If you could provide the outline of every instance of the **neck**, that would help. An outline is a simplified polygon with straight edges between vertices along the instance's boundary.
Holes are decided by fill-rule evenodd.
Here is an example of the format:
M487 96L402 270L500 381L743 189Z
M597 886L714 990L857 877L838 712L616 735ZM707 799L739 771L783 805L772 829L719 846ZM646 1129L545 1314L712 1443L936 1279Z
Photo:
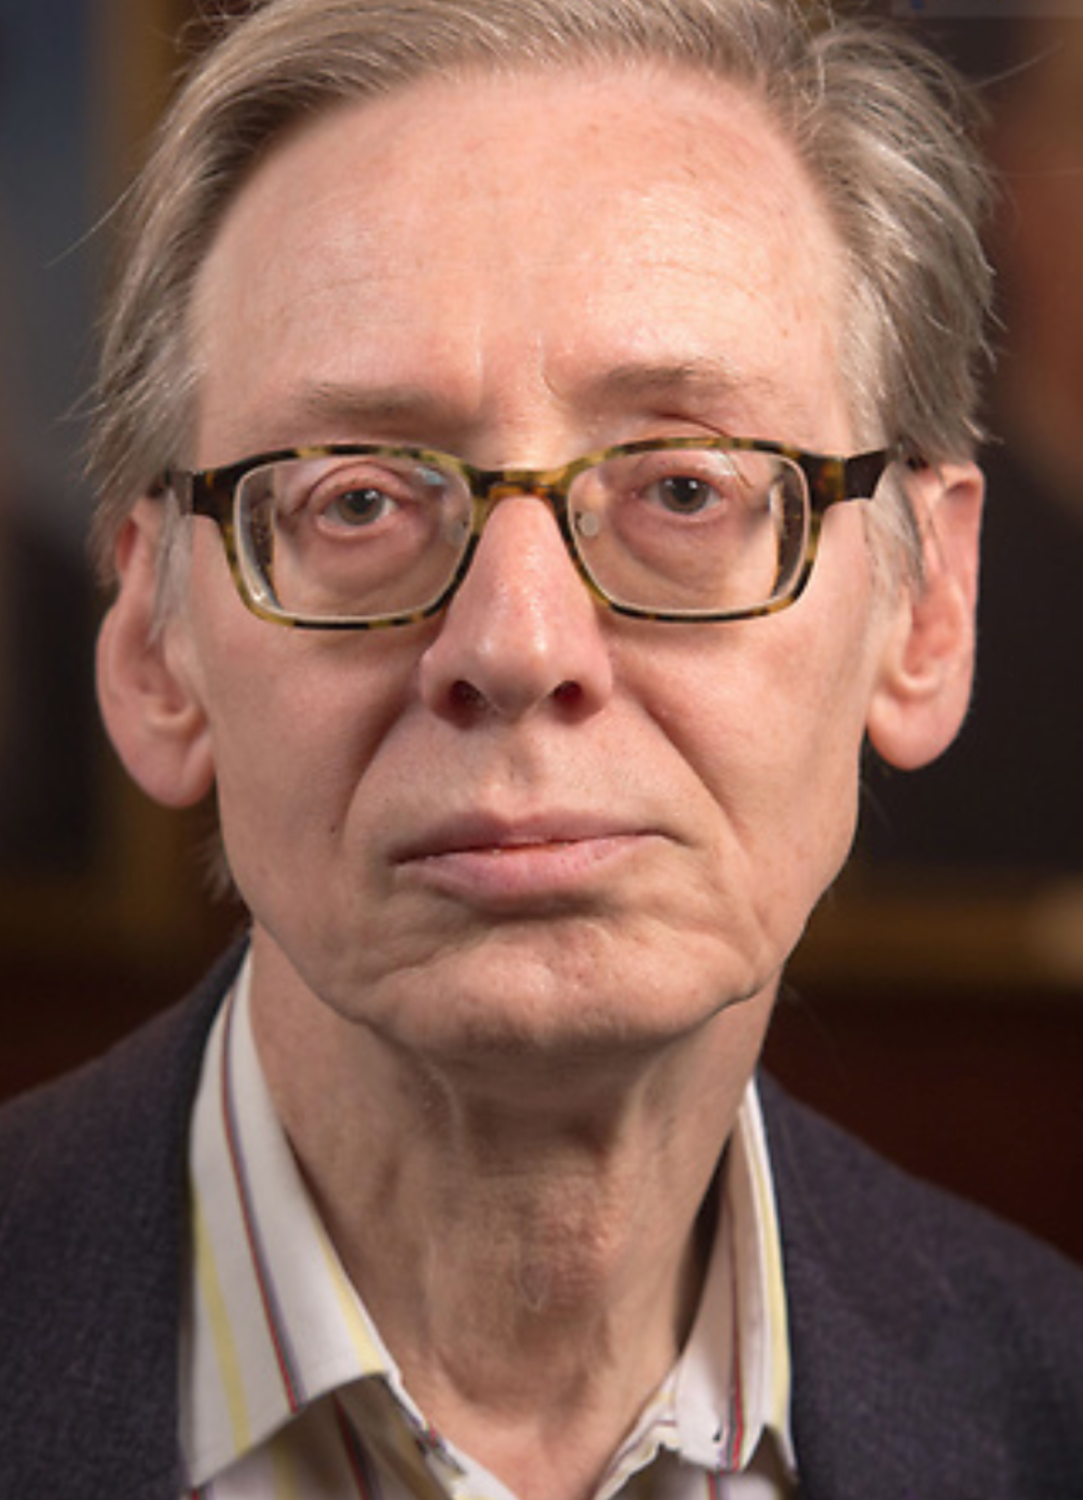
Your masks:
M610 1457L681 1350L697 1305L710 1237L709 1189L745 1085L725 1068L727 1030L763 1022L748 1013L759 1001L722 1013L709 1024L718 1035L690 1037L632 1058L503 1059L500 1069L462 1068L407 1054L313 1001L276 994L271 1002L254 986L252 1019L276 1106L341 1258L426 1418L521 1495L577 1499L593 1491Z

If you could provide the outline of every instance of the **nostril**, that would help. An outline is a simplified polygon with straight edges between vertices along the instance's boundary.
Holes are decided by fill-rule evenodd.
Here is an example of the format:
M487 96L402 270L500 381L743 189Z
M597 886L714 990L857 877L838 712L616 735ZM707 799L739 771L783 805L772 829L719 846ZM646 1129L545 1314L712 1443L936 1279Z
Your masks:
M466 678L457 678L451 685L449 691L449 702L452 709L463 714L472 715L486 708L490 701L485 693ZM577 708L583 701L585 695L581 684L571 679L565 679L558 684L549 695L552 701L564 708ZM500 710L499 696L495 706Z
M452 702L457 706L466 709L474 709L481 706L484 701L483 694L472 684L464 679L456 679L451 686L450 693Z

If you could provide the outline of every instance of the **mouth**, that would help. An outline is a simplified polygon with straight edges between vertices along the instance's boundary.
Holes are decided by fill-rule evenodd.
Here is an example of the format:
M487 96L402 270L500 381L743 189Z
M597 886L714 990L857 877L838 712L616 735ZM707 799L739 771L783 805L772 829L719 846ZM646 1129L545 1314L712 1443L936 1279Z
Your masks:
M586 891L614 874L616 865L656 835L650 830L625 826L593 815L563 814L511 823L495 819L473 817L453 821L433 830L395 857L395 865L405 879L458 898L500 904L551 899Z

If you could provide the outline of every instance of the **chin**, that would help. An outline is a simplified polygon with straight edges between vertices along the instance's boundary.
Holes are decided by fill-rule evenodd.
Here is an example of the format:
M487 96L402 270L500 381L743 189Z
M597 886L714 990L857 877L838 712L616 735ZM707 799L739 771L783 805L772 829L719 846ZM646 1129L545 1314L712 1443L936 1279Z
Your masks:
M662 1052L748 1002L774 992L772 972L725 955L725 960L698 969L634 947L622 956L609 944L604 959L590 958L566 945L547 955L509 943L439 958L421 970L387 977L366 999L366 1016L389 1041L415 1054L475 1068L491 1063L564 1068L637 1061Z

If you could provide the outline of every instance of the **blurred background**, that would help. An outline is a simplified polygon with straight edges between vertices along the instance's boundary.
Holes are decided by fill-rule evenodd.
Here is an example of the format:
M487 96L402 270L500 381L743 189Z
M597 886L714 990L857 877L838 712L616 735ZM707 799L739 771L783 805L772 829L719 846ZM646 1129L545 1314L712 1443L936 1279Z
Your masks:
M863 825L853 866L822 906L792 967L768 1046L768 1062L791 1088L904 1164L1018 1220L1083 1260L1083 297L1083 0L882 0L867 7L918 31L976 80L988 108L988 144L1003 180L989 247L1000 273L1000 372L989 398L988 497L976 700L960 741L935 767L912 777L893 774L870 758L865 773ZM125 783L99 728L91 689L97 598L84 557L89 499L78 475L96 308L108 242L108 215L179 72L209 30L190 0L0 0L0 1098L78 1064L183 992L242 924L241 912L208 896L203 875L212 811L180 817L157 810Z

